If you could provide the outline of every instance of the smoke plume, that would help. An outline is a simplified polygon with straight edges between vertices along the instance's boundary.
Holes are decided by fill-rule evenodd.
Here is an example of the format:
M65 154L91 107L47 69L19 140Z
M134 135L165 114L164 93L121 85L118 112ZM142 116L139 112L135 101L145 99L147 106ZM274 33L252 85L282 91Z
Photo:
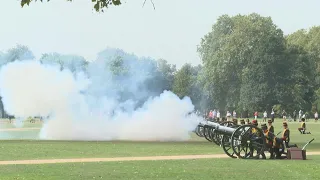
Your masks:
M0 93L6 112L18 118L24 119L30 116L38 116L47 117L40 133L40 138L44 139L65 140L152 140L167 141L188 140L189 134L201 119L195 115L190 113L195 109L189 97L181 99L168 90L157 96L151 96L152 92L146 83L153 78L152 71L155 65L147 59L128 60L133 57L126 54L114 56L106 56L106 52L102 52L96 61L88 63L75 63L81 66L85 64L87 68L61 68L61 64L52 62L52 56L48 55L39 61L34 60L14 61L2 66L0 70Z

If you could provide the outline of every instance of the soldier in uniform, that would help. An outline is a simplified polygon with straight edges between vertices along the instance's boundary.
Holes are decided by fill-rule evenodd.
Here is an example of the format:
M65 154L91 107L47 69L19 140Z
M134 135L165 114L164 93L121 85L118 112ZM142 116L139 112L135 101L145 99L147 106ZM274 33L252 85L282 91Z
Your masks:
M289 147L290 137L290 130L289 130L287 122L283 122L283 129L284 127L282 134L282 138L281 138L283 142L284 140L286 147Z
M268 149L270 153L270 159L274 159L274 155L277 144L276 143L276 137L273 133L272 134L269 130L266 124L262 124L261 127L261 128L263 131L264 135L266 138L266 149ZM262 155L264 159L266 158L264 153L263 151Z
M243 118L241 121L240 119L240 124L243 125L245 125L245 120Z
M258 133L257 128L253 127L251 130L251 135L253 135L257 133L257 131ZM254 149L252 146L249 147L250 151L250 157L253 157L253 153ZM258 125L258 124L257 120L253 120L251 124L257 127Z
M300 129L299 127L298 130L299 130L301 134L312 134L310 132L306 132L306 127L305 118L302 118L301 121L302 121Z
M274 128L272 124L272 120L268 120L268 131L274 134Z
M237 119L233 119L234 126L235 125L239 124L238 123L238 120Z

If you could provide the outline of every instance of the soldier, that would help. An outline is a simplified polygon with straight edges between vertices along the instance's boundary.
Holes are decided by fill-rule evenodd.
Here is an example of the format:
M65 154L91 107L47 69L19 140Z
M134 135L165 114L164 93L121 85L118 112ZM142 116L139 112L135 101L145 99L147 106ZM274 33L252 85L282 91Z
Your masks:
M243 118L241 121L240 119L240 124L243 125L245 125L245 120Z
M252 123L252 125L257 126L258 126L258 124L257 120L253 120Z
M272 124L272 120L268 120L268 131L274 134L274 128Z
M251 130L251 135L250 136L254 135L258 132L257 129L258 128L253 127ZM254 150L253 146L250 145L249 150L250 148L250 157L253 157L253 152ZM258 124L257 120L253 120L252 122L252 126L253 125L257 127L258 125Z
M301 126L302 127L298 128L298 132L299 130L301 134L312 134L310 132L306 132L306 127L305 118L302 118L301 121L302 121Z
M239 124L238 123L238 120L237 119L233 119L234 126L235 125Z
M276 143L276 136L268 130L267 125L265 124L261 124L261 128L263 131L264 135L266 138L266 148L269 150L270 154L270 159L274 159L274 151ZM264 159L266 158L264 153L263 151L262 155Z
M283 142L284 140L286 147L289 147L290 137L290 130L289 130L287 122L283 122L283 129L284 127L282 134L282 138L281 138Z

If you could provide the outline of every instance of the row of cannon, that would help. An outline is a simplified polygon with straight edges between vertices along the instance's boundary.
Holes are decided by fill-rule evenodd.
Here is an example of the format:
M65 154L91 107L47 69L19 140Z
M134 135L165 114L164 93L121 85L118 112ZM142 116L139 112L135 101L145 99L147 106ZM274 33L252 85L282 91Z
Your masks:
M234 158L249 159L258 158L264 153L266 145L266 139L263 132L261 128L250 124L242 125L238 125L234 122L228 121L217 123L219 122L203 121L196 127L195 132L198 136L203 137L209 141L217 145L222 147L223 150L229 157ZM255 129L256 133L252 133L253 128Z

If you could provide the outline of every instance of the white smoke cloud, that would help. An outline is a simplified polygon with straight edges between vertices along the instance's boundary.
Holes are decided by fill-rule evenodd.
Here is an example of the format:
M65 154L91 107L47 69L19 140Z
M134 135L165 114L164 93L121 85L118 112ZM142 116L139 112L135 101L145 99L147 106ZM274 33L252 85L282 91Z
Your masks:
M106 72L93 65L89 69L92 73L89 79L84 73L74 74L68 70L61 71L59 66L42 64L38 61L31 60L29 61L16 61L0 67L0 92L6 112L21 118L26 118L29 116L50 116L42 128L40 135L42 139L73 140L161 140L165 141L178 140L185 140L189 138L189 132L195 128L200 118L194 115L187 114L195 109L189 97L180 100L176 95L169 91L165 91L159 96L155 97L151 97L139 108L135 110L136 101L131 99L121 102L114 91L113 83L110 79L110 72ZM129 81L120 81L127 83L129 89L137 93L147 93L147 91L139 91L139 88L135 88L133 84L144 80L140 77L131 76Z

